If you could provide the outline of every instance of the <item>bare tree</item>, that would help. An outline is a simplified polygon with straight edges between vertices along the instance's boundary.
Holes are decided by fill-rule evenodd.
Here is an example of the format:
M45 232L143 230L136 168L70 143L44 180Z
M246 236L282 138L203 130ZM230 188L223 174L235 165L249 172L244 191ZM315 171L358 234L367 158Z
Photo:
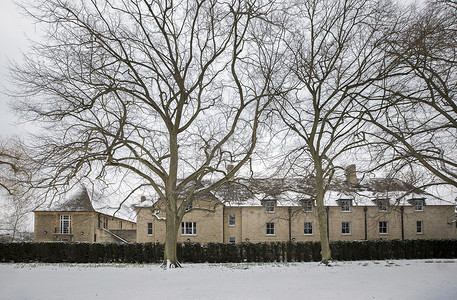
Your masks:
M176 250L178 230L189 203L231 178L249 159L255 147L263 112L269 101L271 76L277 62L274 56L264 54L253 37L257 29L268 30L274 27L268 18L274 4L270 1L214 0L193 1L189 0L175 1L118 0L88 1L38 0L24 7L27 12L47 29L44 42L35 44L22 65L13 67L13 74L22 100L17 107L51 131L39 144L43 151L37 152L38 157L50 175L43 183L50 188L64 187L74 180L115 177L133 186L131 193L144 188L151 188L165 205L166 217L166 238L164 256L164 266L179 266ZM234 164L230 172L226 171L226 164ZM212 182L208 186L201 182Z
M386 49L386 60L392 61L396 75L382 83L378 97L373 99L366 108L368 113L366 119L378 128L371 133L372 139L378 143L380 167L391 165L397 171L413 168L424 168L435 177L431 184L442 183L457 186L457 100L457 8L454 1L435 1L429 3L421 10L415 11L406 19L404 28L393 33L388 41Z
M0 167L2 171L0 175L0 187L11 196L13 193L11 186L11 182L14 181L12 174L16 174L18 172L22 171L19 165L21 155L19 153L20 149L14 149L15 147L9 144L4 141L0 141Z
M9 240L15 242L18 232L25 229L27 221L36 204L30 189L31 185L33 172L31 166L31 160L27 154L27 150L22 142L16 138L0 141L0 186L2 190L0 194L2 198L2 212L0 216L0 222L2 229L7 229L11 234Z
M0 228L6 230L9 234L7 241L13 242L22 238L20 233L29 232L32 218L32 212L35 207L34 197L32 193L28 193L21 190L16 187L12 194L4 195L2 197L2 210L0 214Z
M277 103L277 110L289 133L287 140L292 149L287 157L295 176L299 175L314 178L315 194L319 226L322 251L322 262L326 264L332 259L329 245L324 197L332 182L340 175L345 175L341 166L351 153L365 144L364 136L359 134L364 126L361 116L364 112L363 107L354 100L360 93L385 76L380 70L383 60L380 45L389 26L390 6L385 1L331 0L309 0L296 2L293 21L288 41L291 60L288 67L292 72L291 80L295 83L295 89Z

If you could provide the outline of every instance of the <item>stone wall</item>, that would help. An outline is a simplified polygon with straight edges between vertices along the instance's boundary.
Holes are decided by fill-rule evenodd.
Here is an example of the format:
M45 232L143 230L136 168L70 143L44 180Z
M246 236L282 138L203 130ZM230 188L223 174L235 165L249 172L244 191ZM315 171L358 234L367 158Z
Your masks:
M98 222L106 217L107 223L107 230L113 230L126 231L127 240L132 242L136 241L136 223L95 212L50 212L36 211L34 223L34 242L58 241L79 242L118 242L120 241L101 229L103 222ZM69 215L71 224L70 228L71 232L68 234L60 234L60 215Z
M211 242L230 242L230 238L234 238L236 243L249 241L251 242L302 241L319 241L319 230L316 207L311 212L306 212L300 207L275 207L274 212L267 212L263 206L244 206L231 207L227 206L214 213L195 211L190 211L182 221L197 222L197 235L183 235L179 232L178 241L183 242L187 241L204 243ZM424 206L424 211L414 211L414 207L408 206L403 208L396 206L390 207L385 211L381 211L375 206L364 207L355 205L351 207L350 212L343 212L339 206L327 207L330 241L336 241L374 239L457 239L457 229L455 223L450 223L456 219L453 206ZM153 217L150 208L141 208L138 212L138 223L137 242L163 242L165 238L165 223ZM304 222L312 222L313 234L304 234ZM350 233L342 234L342 222L350 222ZM274 234L266 234L266 223L274 223ZM387 233L380 233L379 222L387 222ZM153 234L148 237L147 233L147 222L153 223ZM417 233L417 221L423 221L423 233ZM229 215L235 215L235 225L229 225Z
M96 217L95 213L91 212L35 212L35 221L34 240L35 242L54 241L60 241L64 240L72 242L94 242L94 233L95 233L93 224ZM71 219L70 234L60 234L60 215L70 215Z
M178 242L188 242L186 241L203 243L216 242L223 242L223 213L224 207L220 202L212 201L206 201L202 200L198 203L194 203L194 208L184 215L182 222L196 222L197 234L182 234L181 229L179 227L178 238ZM162 212L157 215L157 217L153 216L151 208L146 207L142 208L139 208L137 214L137 242L158 242L163 243L165 240L166 225L164 220L161 219L166 216ZM148 234L148 223L152 223L152 234Z
M136 229L113 229L109 231L111 232L125 240L131 243L135 243L136 241Z

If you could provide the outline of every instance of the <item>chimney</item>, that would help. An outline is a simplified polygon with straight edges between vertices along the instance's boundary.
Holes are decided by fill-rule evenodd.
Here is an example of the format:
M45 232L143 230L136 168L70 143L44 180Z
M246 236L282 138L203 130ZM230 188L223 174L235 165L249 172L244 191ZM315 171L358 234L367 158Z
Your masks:
M356 171L356 165L354 164L347 166L345 171L346 179L346 183L351 186L355 186L358 183Z

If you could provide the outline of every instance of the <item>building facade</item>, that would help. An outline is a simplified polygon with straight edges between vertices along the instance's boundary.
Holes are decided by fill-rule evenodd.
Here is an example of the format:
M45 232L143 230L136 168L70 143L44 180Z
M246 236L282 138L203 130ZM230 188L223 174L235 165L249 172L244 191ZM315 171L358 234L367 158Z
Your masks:
M358 184L349 188L339 186L327 192L325 202L325 212L327 216L329 241L381 239L450 239L457 238L457 231L454 199L445 200L415 189L399 180L378 179L364 185ZM226 191L217 193L210 206L216 207L213 211L201 209L195 204L184 217L178 236L180 242L198 242L202 243L215 242L231 243L250 242L319 241L319 228L315 202L311 196L285 190L272 193L257 189L257 193L253 193L242 199L234 200ZM137 206L137 242L165 242L165 223L156 213L158 202L145 202ZM238 195L247 195L244 191ZM268 184L268 189L275 184Z
M222 232L224 211L225 206L216 197L208 197L203 199L196 199L187 207L187 211L182 221L178 236L178 242L198 242L202 243L219 242L223 242L223 230ZM160 202L155 202L153 206L145 202L136 206L137 214L137 242L141 243L150 242L164 242L166 229L164 220L165 216L163 212L164 210Z
M47 210L38 210L34 211L34 242L55 242L59 241L70 242L112 242L123 243L136 241L136 223L120 217L113 217L112 215L95 210L85 188L81 188L71 197L61 205Z
M306 181L269 179L238 183L230 182L219 189L187 204L186 213L180 225L178 236L178 242L220 243L306 241L320 241L317 211L312 189ZM324 200L328 231L330 241L385 239L457 239L457 221L455 211L455 199L442 199L394 179L373 179L363 183L357 181L353 171L345 182L333 185L327 192ZM98 208L94 209L87 190L82 188L61 205L51 209L35 211L35 223L34 238L35 242L54 241L83 242L154 242L163 243L165 239L165 208L161 202L142 197L141 202L135 205L136 223L129 219Z

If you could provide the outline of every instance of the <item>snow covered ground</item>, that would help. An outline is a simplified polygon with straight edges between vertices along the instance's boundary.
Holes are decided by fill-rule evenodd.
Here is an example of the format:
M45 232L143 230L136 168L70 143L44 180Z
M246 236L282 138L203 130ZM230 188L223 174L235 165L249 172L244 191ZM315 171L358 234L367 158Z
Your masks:
M0 299L186 299L340 299L457 299L457 260L441 259L443 260L407 260L336 262L330 268L314 263L228 264L187 264L181 269L163 270L157 265L106 264L0 264Z

